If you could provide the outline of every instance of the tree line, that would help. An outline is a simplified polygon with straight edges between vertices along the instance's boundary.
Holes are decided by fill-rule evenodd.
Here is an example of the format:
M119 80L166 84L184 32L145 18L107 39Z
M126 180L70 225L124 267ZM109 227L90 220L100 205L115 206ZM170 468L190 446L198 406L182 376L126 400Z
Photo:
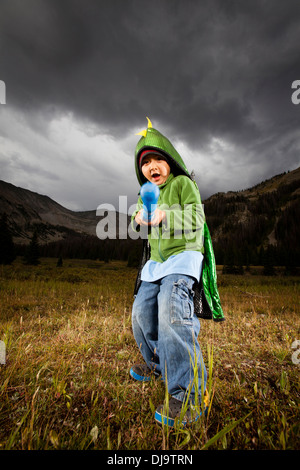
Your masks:
M40 261L40 257L51 257L59 260L66 259L90 259L108 262L112 260L120 260L127 261L129 266L138 266L142 248L142 241L129 239L121 240L100 240L95 236L70 234L65 238L58 241L46 243L39 243L43 238L43 233L40 234L40 226L36 227L30 240L29 244L14 244L12 234L7 221L7 214L2 214L0 221L0 264L11 264L17 256L21 256L26 264L37 265Z
M275 266L285 266L287 273L295 273L300 264L299 224L300 212L300 198L296 195L290 196L299 186L299 182L294 182L290 184L280 187L275 191L263 194L254 200L250 200L241 195L230 197L223 195L218 195L205 204L206 219L214 241L214 247L217 264L224 265L225 272L242 272L242 266L258 265L265 266L266 273L273 274Z
M241 274L252 265L264 266L264 274L274 274L274 266L285 266L287 273L294 274L300 265L299 233L300 207L300 200L297 196L291 199L290 195L296 186L296 182L278 189L278 191L264 194L252 201L239 194L228 197L222 194L216 195L205 203L205 210L206 218L213 240L213 245L217 264L224 266L223 273ZM44 243L39 243L39 226L34 232L29 245L14 245L12 235L7 224L7 217L4 213L0 220L0 264L9 264L18 256L22 256L26 264L37 264L40 257L54 257L60 259L75 258L100 260L106 262L113 260L119 260L128 261L129 266L138 266L142 247L142 240L99 240L96 236L70 234L65 238L56 242ZM272 231L277 243L269 243L268 236ZM248 216L241 220L240 216L242 211ZM284 202L286 206L284 210L280 209Z

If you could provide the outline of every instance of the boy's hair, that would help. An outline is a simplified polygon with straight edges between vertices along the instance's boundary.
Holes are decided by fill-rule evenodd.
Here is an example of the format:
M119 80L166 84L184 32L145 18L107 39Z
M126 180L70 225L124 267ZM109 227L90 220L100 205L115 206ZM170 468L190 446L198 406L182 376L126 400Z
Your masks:
M148 149L149 150L142 151L139 156L139 167L141 168L143 164L143 159L148 155L154 155L159 157L165 160L170 166L170 162L168 158L162 153L156 150Z

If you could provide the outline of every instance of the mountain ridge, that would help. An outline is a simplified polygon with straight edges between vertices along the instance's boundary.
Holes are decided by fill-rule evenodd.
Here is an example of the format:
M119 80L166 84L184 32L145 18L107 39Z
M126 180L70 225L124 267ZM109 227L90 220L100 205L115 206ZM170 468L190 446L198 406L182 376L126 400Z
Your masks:
M49 197L20 187L15 186L11 183L0 180L0 214L6 213L13 239L16 244L28 244L35 230L38 230L39 240L41 244L53 242L61 240L69 236L75 236L86 235L96 237L96 226L101 219L97 215L96 210L82 211L77 212L66 208ZM111 219L114 215L109 213L107 218ZM118 215L117 220L125 215Z
M256 264L263 264L266 250L276 264L285 265L300 265L299 234L298 222L300 217L300 167L294 170L276 175L250 188L241 191L214 194L204 202L204 209L214 244L215 253L219 264L241 265Z
M300 181L300 167L296 168L296 169L281 173L273 176L250 187L246 189L235 191L222 192L218 192L212 195L205 200L208 201L213 198L220 194L229 196L233 194L245 194L243 195L251 194L255 198L255 191L259 192L259 189L261 189L260 193L271 192L277 189L278 186L292 183L296 181Z
M218 192L203 201L206 218L212 236L217 262L224 265L231 255L233 264L240 264L257 263L261 261L259 252L273 247L276 252L277 262L283 262L283 258L290 256L288 252L293 252L295 262L299 263L299 230L297 222L300 216L300 168L276 175L250 188L238 191ZM34 232L38 232L40 244L49 244L83 236L96 237L96 227L101 219L95 210L75 212L64 207L49 197L14 185L0 180L0 214L6 213L9 227L15 244L23 245L28 244ZM118 231L123 226L123 233L117 232L117 238L126 239L129 220L127 214L111 213L107 212L105 216L107 222L116 220ZM119 224L120 217L125 219Z

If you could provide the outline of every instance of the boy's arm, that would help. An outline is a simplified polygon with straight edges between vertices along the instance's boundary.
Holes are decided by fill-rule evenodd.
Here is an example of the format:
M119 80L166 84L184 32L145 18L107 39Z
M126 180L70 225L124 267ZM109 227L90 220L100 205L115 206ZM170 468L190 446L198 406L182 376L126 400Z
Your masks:
M178 203L170 207L163 206L159 207L164 210L166 214L165 220L163 223L166 233L175 238L179 238L184 237L191 240L199 237L203 235L203 231L205 219L203 207L199 191L196 184L186 177L178 178L174 187L174 192L177 192Z
M138 213L142 210L143 206L142 200L141 197L139 197L136 208L131 217L131 225L132 229L136 232L139 232L140 230L140 224L135 221L137 220L135 220Z

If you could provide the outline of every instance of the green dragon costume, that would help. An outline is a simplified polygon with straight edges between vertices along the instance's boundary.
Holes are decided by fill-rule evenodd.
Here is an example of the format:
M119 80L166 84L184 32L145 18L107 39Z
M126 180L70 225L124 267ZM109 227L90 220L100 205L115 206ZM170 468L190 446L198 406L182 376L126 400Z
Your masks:
M221 305L217 284L216 264L211 237L206 221L205 220L203 231L204 243L203 241L204 251L203 267L200 281L195 284L194 289L195 293L194 298L194 307L196 315L201 318L208 319L212 319L215 321L224 321L224 316ZM145 150L152 149L157 150L166 156L168 160L172 163L173 172L177 175L183 174L193 180L186 166L181 157L169 140L158 131L152 127L151 121L147 117L148 123L148 128L137 134L142 136L137 144L135 151L135 168L138 181L142 186L146 181L141 171L139 164L140 154ZM149 242L145 240L143 246L143 250L139 269L135 284L134 295L137 294L141 281L141 272L144 265L150 257L150 247ZM198 191L197 183L193 181Z

